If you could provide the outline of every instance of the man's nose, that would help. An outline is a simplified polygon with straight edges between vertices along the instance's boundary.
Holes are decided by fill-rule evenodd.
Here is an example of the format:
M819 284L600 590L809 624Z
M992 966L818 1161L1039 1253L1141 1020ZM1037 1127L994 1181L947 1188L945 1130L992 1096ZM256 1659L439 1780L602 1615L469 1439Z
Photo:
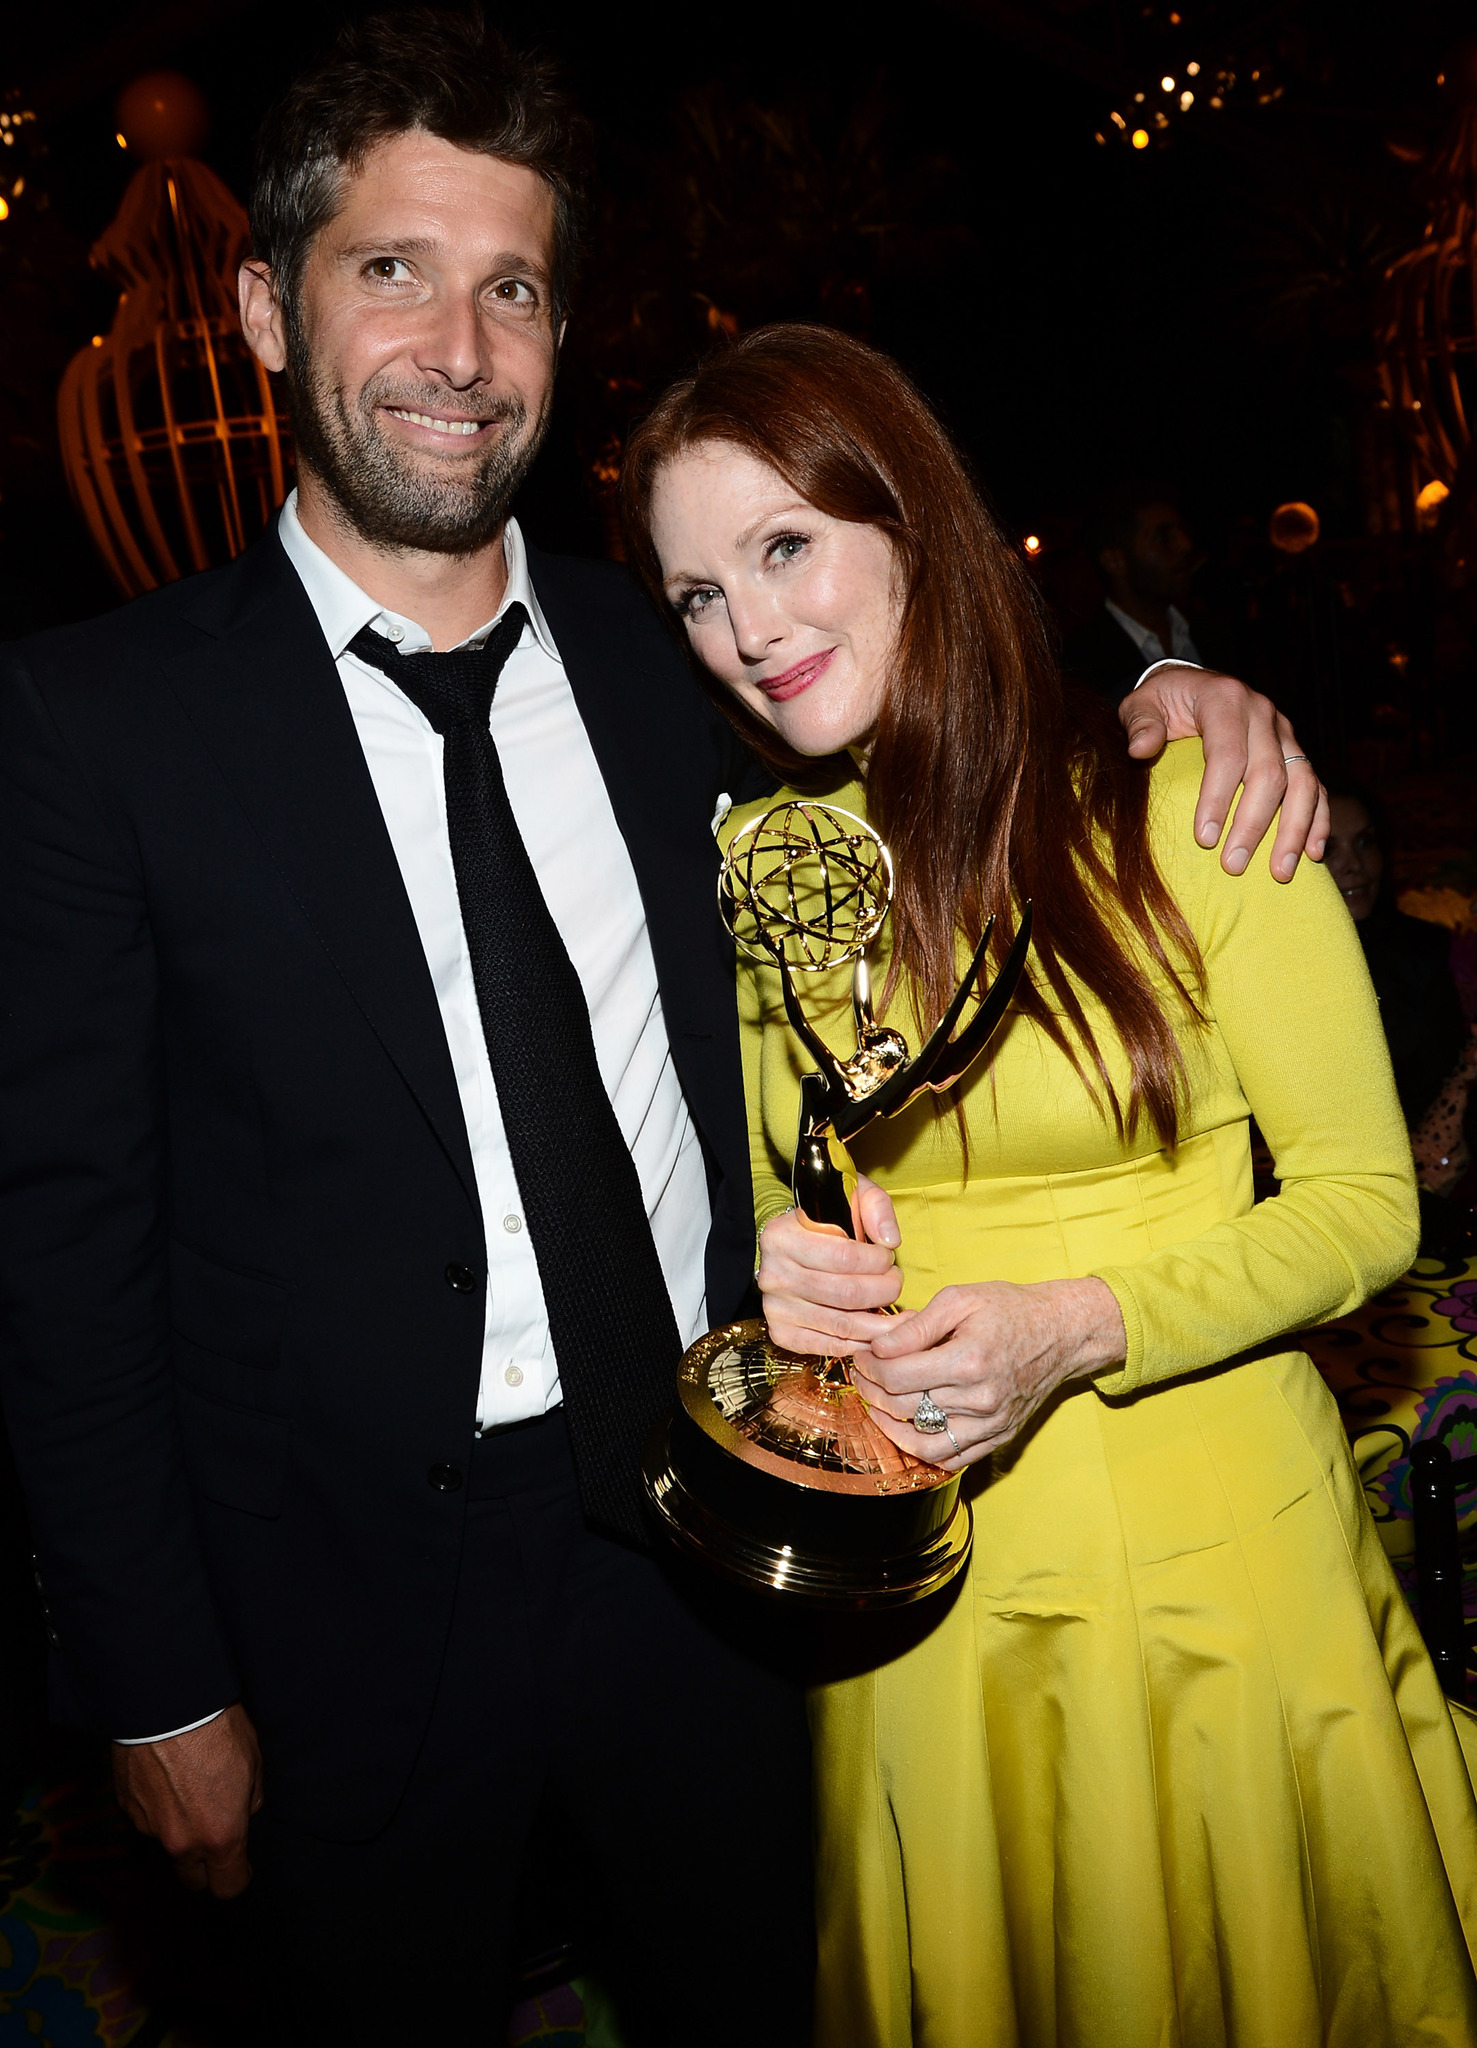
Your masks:
M449 293L437 296L426 309L426 322L416 340L414 352L418 367L428 375L442 377L455 388L464 388L490 376L492 369L492 340L474 297L469 294Z

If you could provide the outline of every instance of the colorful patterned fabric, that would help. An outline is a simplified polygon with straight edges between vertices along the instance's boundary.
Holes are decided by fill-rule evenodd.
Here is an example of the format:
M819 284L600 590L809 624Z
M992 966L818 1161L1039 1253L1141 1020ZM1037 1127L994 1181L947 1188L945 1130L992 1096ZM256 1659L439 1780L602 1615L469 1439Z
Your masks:
M1477 1455L1477 1259L1444 1262L1419 1258L1409 1273L1350 1316L1306 1333L1302 1340L1334 1394L1349 1435L1370 1507L1387 1551L1405 1582L1413 1575L1414 1541L1409 1493L1411 1444L1432 1437L1444 1438L1454 1459ZM1477 1488L1470 1488L1457 1498L1462 1533L1477 1532ZM1477 1613L1477 1571L1468 1565L1469 1609Z
M9 1840L0 1851L0 2048L86 2048L134 2042L148 2018L123 1966L114 1932L99 1909L109 1881L126 1866L125 1823L110 1803L72 1784L33 1795L24 1805Z

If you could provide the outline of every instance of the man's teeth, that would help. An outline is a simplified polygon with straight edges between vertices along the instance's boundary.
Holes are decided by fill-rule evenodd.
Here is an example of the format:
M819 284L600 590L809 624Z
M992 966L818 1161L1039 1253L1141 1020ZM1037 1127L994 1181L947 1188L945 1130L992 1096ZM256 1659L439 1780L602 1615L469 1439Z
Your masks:
M439 432L464 435L472 435L478 432L482 423L475 420L447 420L399 408L388 408L394 416Z

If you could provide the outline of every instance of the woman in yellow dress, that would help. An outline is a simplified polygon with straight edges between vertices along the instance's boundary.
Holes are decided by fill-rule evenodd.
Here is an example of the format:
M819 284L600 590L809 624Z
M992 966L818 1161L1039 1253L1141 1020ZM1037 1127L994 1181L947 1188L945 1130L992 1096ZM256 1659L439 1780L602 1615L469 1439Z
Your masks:
M828 2048L1388 2048L1477 2043L1477 1808L1453 1717L1369 1520L1331 1397L1289 1332L1350 1310L1409 1264L1418 1233L1411 1156L1357 936L1327 874L1306 866L1283 888L1261 869L1232 880L1190 834L1199 751L1174 746L1147 772L1064 701L1028 578L926 406L893 363L839 334L791 327L753 334L669 393L631 445L625 489L633 559L685 630L739 727L803 788L873 820L898 864L886 998L908 1030L933 1023L992 911L1001 955L1023 899L1034 901L1033 963L1004 1028L952 1100L927 1096L855 1144L861 1243L807 1229L786 1188L804 1062L770 969L739 970L763 1293L772 1334L791 1349L853 1353L855 1381L903 1449L967 1471L976 1534L968 1572L815 1694L821 2041ZM807 978L806 1006L844 1054L848 976ZM1274 1151L1282 1192L1254 1204L1247 1137L1253 1113Z

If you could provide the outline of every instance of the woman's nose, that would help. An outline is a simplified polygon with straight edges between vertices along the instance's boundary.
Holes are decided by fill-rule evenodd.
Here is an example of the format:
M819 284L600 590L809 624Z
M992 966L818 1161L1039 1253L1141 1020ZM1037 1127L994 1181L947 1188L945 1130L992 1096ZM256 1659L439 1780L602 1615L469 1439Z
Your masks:
M730 597L728 610L736 648L742 658L750 662L762 661L784 636L783 622L777 618L769 606L741 596L736 601Z

